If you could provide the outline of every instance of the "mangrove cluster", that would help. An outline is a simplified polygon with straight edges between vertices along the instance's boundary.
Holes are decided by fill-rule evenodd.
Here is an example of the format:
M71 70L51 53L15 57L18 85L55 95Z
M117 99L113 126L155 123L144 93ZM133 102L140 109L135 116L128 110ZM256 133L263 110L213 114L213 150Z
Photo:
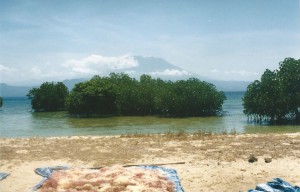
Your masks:
M260 123L266 121L276 123L294 122L299 123L300 121L300 60L296 60L292 58L287 58L279 64L279 69L272 71L268 69L264 72L260 80L253 81L247 88L247 90L243 99L244 112L250 119Z
M225 99L225 93L217 91L214 85L195 78L191 78L187 80L180 80L175 82L158 79L154 79L148 75L142 75L139 80L130 77L129 75L121 73L113 73L106 77L95 76L87 81L76 84L72 90L67 96L63 95L61 99L65 98L64 105L65 109L73 116L93 117L94 116L134 116L155 115L175 117L208 116L213 116L219 114L222 110L222 105ZM32 104L33 108L37 106L36 102L42 99L34 97L40 88L37 88L31 91L29 95L32 100Z
M32 107L35 111L53 111L64 110L65 108L65 100L69 94L68 88L61 82L56 83L52 82L44 82L39 88L35 88L31 89L27 95L28 98L31 99L31 103Z

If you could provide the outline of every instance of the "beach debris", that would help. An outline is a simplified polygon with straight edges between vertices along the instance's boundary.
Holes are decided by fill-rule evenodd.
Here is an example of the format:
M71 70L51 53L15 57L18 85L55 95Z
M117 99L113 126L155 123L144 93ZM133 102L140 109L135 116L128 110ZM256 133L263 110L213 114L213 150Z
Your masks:
M250 163L253 163L257 161L259 160L257 159L259 158L255 157L255 155L251 154L248 159L249 164Z
M267 157L263 159L265 160L265 163L270 163L272 161L272 157Z

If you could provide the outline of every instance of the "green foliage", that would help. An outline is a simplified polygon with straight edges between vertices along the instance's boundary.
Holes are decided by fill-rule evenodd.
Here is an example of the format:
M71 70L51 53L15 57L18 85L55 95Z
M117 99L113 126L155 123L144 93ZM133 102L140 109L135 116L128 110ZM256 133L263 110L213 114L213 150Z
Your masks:
M163 90L161 90L161 95L159 103L163 115L180 116L207 116L216 115L222 110L222 106L223 102L226 98L223 92L218 92L215 87L215 86L209 83L201 81L195 78L191 78L186 81L177 81L173 83L169 82L165 85Z
M70 114L76 114L80 115L84 114L88 116L96 114L99 115L111 115L116 113L116 93L114 92L114 88L111 82L106 78L102 78L98 76L94 76L90 81L85 82L76 84L72 91L69 95L66 100L66 107Z
M112 115L159 115L179 117L194 116L201 116L216 115L222 110L222 106L225 96L223 92L218 92L213 85L194 78L184 81L170 82L172 81L164 81L160 79L154 79L148 75L142 75L138 81L135 79L130 77L126 74L121 73L121 74L112 73L109 77L104 77L94 76L91 80L77 84L71 92L66 101L66 107L70 114L83 116Z
M31 89L27 95L29 99L31 99L32 108L36 111L54 111L63 110L65 107L65 100L69 93L67 87L61 82L56 83L52 82L44 82L39 88L35 88Z
M116 97L115 101L117 109L116 113L119 115L138 115L138 104L137 99L138 93L138 89L137 87L138 83L135 79L130 77L126 74L122 73L116 74L118 73L111 73L109 77L109 82L113 85L114 89L114 94L115 92Z
M287 113L293 116L294 114L294 118L298 121L296 122L300 122L300 59L296 60L292 58L288 58L286 59L280 63L280 65L278 73L278 77L281 84L282 90L282 98L286 106Z
M0 98L0 106L1 108L3 104L3 100L1 96Z
M243 99L244 113L248 116L259 122L266 120L272 122L284 122L288 120L299 122L300 98L300 60L296 60L292 58L287 58L282 62L280 62L278 70L272 71L271 72L268 68L261 77L260 81L256 80L247 87L247 90Z

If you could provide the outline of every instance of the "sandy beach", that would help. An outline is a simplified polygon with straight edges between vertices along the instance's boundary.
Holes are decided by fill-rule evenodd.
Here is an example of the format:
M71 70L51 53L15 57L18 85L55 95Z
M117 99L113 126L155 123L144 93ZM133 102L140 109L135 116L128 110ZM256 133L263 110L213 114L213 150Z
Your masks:
M286 134L260 134L222 135L200 134L188 135L184 133L176 134L150 135L106 136L97 136L42 138L0 138L0 172L6 172L12 174L0 182L0 192L17 192L30 191L43 178L34 173L34 169L39 167L63 165L86 168L116 165L136 165L165 164L162 166L176 169L184 190L188 192L211 191L246 191L250 189L254 189L257 184L266 182L278 177L295 185L300 185L300 133ZM250 155L257 157L258 161L252 163L248 162ZM272 162L265 162L266 159Z

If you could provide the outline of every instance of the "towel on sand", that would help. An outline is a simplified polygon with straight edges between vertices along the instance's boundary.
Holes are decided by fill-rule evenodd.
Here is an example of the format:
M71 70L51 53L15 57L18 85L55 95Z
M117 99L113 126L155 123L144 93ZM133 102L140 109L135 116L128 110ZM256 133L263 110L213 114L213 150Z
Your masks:
M176 170L159 166L147 165L140 165L142 166L137 166L135 167L140 167L144 169L151 170L159 170L163 172L166 176L168 180L173 182L174 183L175 191L178 192L184 192L184 191L180 183L179 177L178 176ZM52 172L53 172L57 170L66 170L70 168L71 167L65 166L56 166L54 167L44 167L35 169L35 173L44 177L33 189L33 192L38 190L49 177L51 176Z
M256 190L250 190L247 192L300 192L300 187L296 186L293 186L287 182L279 178L274 178L273 181L261 184L258 184L255 189Z

